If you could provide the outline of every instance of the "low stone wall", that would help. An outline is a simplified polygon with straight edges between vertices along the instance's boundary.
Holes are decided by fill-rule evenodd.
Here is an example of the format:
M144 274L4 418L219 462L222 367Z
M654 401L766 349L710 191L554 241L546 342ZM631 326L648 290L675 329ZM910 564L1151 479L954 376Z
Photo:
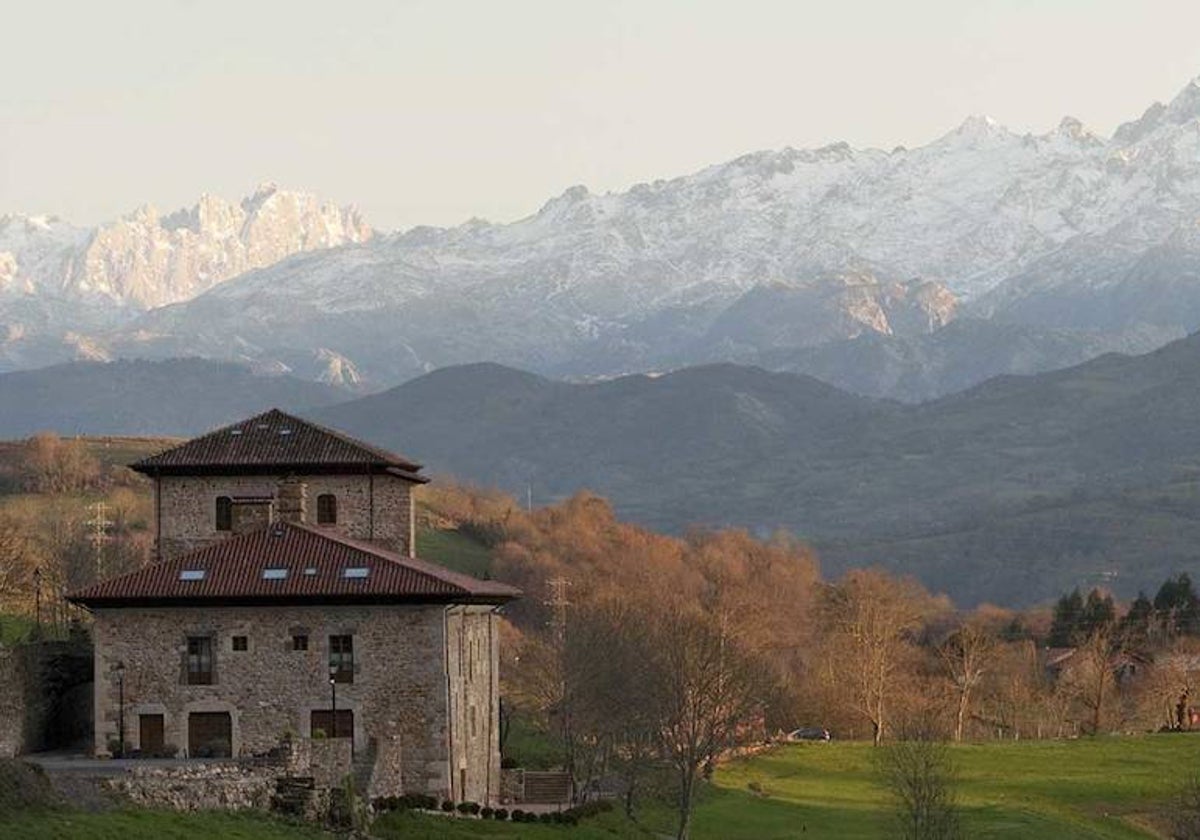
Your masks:
M519 768L505 768L501 770L500 785L500 804L511 804L524 802L524 770Z
M191 762L168 767L135 767L126 775L108 780L105 786L139 806L185 811L212 809L238 810L249 809L270 810L280 790L304 789L312 792L301 811L308 819L325 812L328 806L330 790L339 786L352 768L351 746L348 739L311 740L299 739L283 745L270 755L251 759L217 762Z
M138 806L187 811L214 809L269 809L279 773L278 769L270 767L248 767L237 764L195 764L186 766L167 768L136 768L127 775L109 780L107 786Z

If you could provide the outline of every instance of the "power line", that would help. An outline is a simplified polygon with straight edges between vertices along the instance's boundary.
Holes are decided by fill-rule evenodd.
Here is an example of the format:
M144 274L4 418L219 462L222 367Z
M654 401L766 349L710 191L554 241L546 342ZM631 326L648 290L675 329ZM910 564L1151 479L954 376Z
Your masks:
M106 518L107 507L104 501L98 501L86 507L93 516L84 523L92 529L88 539L94 550L95 579L100 580L103 575L103 547L110 538L107 529L115 523Z

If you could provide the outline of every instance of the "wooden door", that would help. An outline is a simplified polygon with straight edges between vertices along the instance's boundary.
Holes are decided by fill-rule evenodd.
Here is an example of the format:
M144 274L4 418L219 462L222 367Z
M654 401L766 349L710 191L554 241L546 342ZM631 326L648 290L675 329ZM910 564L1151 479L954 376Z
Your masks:
M194 712L189 714L188 727L188 753L191 758L232 757L232 730L231 717L228 712Z
M141 714L139 718L139 745L140 753L144 756L158 756L162 754L164 747L164 716L160 714Z
M353 731L354 723L352 710L337 709L335 721L332 711L326 710L313 710L311 714L311 728L310 735L315 733L319 730L324 733L325 737L332 738L338 737L345 738L353 738Z

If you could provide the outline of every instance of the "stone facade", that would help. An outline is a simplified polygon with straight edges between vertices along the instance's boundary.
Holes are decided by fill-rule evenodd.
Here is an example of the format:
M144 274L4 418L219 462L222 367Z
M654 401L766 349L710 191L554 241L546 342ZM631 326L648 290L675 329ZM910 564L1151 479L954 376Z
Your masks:
M337 521L335 525L320 525L346 537L370 541L402 555L413 555L415 547L415 530L412 482L388 474L287 476L277 475L184 476L166 475L155 478L155 514L162 559L168 559L262 525L280 515L279 494L284 482L301 482L308 502L304 505L302 523L317 527L317 498L323 494L331 494L337 499ZM216 499L226 496L235 501L234 528L226 531L217 530Z
M121 687L116 666L122 662L126 748L139 749L139 715L162 715L163 741L186 753L191 713L227 712L232 726L232 751L235 756L262 753L276 746L287 733L311 734L312 713L330 710L332 701L328 672L330 635L352 635L355 665L352 683L336 684L336 708L353 712L354 748L391 768L372 782L372 795L424 793L461 800L496 802L499 792L497 635L494 607L413 605L108 608L95 610L95 751L104 755L118 735ZM186 674L187 638L192 636L213 638L213 685L188 685ZM293 636L307 635L307 650L294 650ZM246 650L234 650L234 636L246 638Z
M497 747L499 735L498 669L489 665L498 661L498 630L493 610L482 607L464 607L450 611L447 618L448 644L448 669L450 674L451 764L455 777L456 789L464 800L479 802L495 801L499 794L500 756Z

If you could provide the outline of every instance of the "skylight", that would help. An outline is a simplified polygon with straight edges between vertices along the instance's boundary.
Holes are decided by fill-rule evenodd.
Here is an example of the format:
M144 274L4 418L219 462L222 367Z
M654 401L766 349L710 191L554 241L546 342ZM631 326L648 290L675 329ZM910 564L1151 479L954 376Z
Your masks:
M263 580L281 580L286 579L289 571L285 568L265 568L262 573Z
M317 573L317 569L314 567L306 567L302 573L306 576L315 576Z
M205 570L189 569L180 570L179 577L180 581L202 581L205 577Z
M369 568L365 567L349 567L343 570L343 578L356 579L367 578L369 573Z

